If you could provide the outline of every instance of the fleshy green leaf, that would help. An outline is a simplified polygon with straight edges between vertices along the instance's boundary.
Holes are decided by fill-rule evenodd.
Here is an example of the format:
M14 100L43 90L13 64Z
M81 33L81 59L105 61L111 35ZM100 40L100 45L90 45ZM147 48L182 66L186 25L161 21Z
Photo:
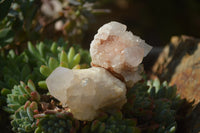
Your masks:
M62 62L67 64L68 62L68 58L66 53L63 49L60 56L60 62Z
M73 67L78 64L80 63L81 58L80 54L76 54L73 59L72 63L72 67Z
M41 74L42 74L47 77L48 76L51 74L51 71L49 67L43 65L40 67L40 70Z
M51 57L50 58L48 64L51 71L52 71L59 66L59 63L58 62L55 58Z
M69 63L71 63L75 54L75 51L73 47L72 46L69 50L68 55L68 59Z
M41 87L43 89L47 89L47 86L46 81L39 81L38 83L39 87Z

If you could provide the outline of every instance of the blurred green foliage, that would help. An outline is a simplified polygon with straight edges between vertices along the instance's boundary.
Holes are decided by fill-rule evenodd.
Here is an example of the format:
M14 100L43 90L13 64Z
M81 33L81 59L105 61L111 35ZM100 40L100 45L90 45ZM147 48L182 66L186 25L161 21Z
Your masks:
M27 80L32 79L36 85L36 87L40 86L39 92L44 93L48 92L40 89L44 87L46 83L37 82L45 80L45 76L40 73L40 65L48 65L51 59L60 57L61 53L67 53L70 46L66 41L61 39L56 42L48 41L38 43L34 46L30 41L28 44L28 48L18 55L17 55L13 49L9 50L7 54L4 50L1 51L0 60L0 88L1 92L0 97L0 105L1 111L0 120L0 124L3 129L4 124L9 125L5 122L8 122L8 116L2 111L3 109L9 112L15 113L18 108L24 105L25 101L32 99L32 92L29 92L30 81ZM78 52L78 53L75 59L77 61L74 63L78 63L82 66L89 66L90 59L89 52L84 50L80 48L81 47L74 44L73 53ZM28 82L28 87L25 86L23 82ZM7 98L7 105L6 102L6 96ZM18 85L20 81L20 85ZM71 64L74 65L76 64Z
M38 38L38 34L35 28L34 21L37 11L39 7L39 1L35 0L1 0L0 7L4 7L2 8L0 8L0 12L2 13L0 19L0 38L1 48L2 48L7 45L12 44L18 44L26 42L28 40L32 41Z
M139 128L135 126L137 125L137 123L136 119L130 119L124 118L123 114L119 111L115 111L115 110L110 114L102 113L99 118L91 122L87 122L89 123L84 127L83 126L82 132L85 133L99 133L97 132L104 133L139 133L141 132Z
M63 112L49 111L44 112L46 113L36 115L36 117L38 120L38 125L36 131L35 129L35 133L51 133L55 132L62 133L76 133L79 128L80 128L78 120L73 119L72 114L68 112Z
M0 49L4 48L5 49L12 48L20 45L19 51L23 51L23 47L25 47L28 41L34 42L38 40L49 39L47 38L57 40L62 37L67 40L71 43L75 44L79 43L80 44L85 31L88 27L89 22L90 22L94 19L93 14L97 12L94 10L95 0L46 0L0 0L0 10L1 14L0 19Z

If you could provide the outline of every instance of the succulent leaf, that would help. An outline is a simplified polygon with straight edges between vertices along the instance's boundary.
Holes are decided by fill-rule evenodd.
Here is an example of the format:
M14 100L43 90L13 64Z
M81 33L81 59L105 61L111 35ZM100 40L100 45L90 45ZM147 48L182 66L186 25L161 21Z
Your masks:
M155 133L166 132L175 132L176 130L177 125L175 119L176 114L182 102L181 98L176 97L176 87L172 86L168 86L167 82L161 83L158 79L154 79L156 80L146 82L142 82L138 83L132 88L128 90L127 95L128 102L124 105L123 112L125 115L125 117L131 118L135 118L138 120L138 124L141 125L147 125L146 127L143 127L143 132L151 131ZM151 124L153 126L147 126Z
M57 52L57 43L53 42L50 49L53 54L56 54Z
M48 133L52 132L65 133L75 133L78 129L80 127L76 127L76 125L75 123L79 122L71 117L71 114L64 112L55 112L55 111L50 114L46 113L43 115L40 114L41 117L35 117L39 120L38 123L37 130L36 128L35 133L43 133L41 132Z
M110 115L105 118L107 119L101 119L101 116L99 120L98 118L90 123L90 128L88 128L88 125L85 126L83 130L85 130L82 132L93 133L140 133L140 129L137 127L136 126L136 121L133 119L125 119L120 111L114 111L114 112L110 114Z
M12 88L12 93L7 95L7 107L9 108L9 112L11 111L13 113L19 109L17 108L19 108L25 104L27 100L28 101L30 99L34 101L39 101L40 97L39 93L36 91L34 83L30 80L29 80L27 84L27 86L24 82L20 82L20 85L15 85L13 89Z
M46 66L42 65L40 68L40 70L41 74L42 74L47 77L49 74L50 76L51 70L48 66Z
M8 89L4 88L1 90L1 95L6 96L8 96L6 95L11 93L12 92Z
M68 58L66 53L63 49L60 56L60 62L62 62L67 64L68 62Z
M69 50L68 55L68 61L71 63L74 57L75 53L75 51L73 47L72 46Z
M36 126L35 122L36 124L36 122L33 116L34 114L33 110L29 107L31 106L29 104L25 109L25 106L21 106L15 113L14 115L14 119L11 121L11 125L13 126L12 130L15 132L24 133L33 132L35 130ZM34 105L37 106L37 105L38 104Z
M50 57L48 61L48 64L47 65L43 64L40 68L40 70L41 74L45 76L46 77L48 77L54 69L58 67L59 66L66 67L64 68L77 69L85 68L89 65L87 65L86 66L78 64L81 62L81 54L79 53L75 54L75 49L72 47L71 46L69 50L67 54L63 49L59 51L59 52L56 58ZM38 84L41 88L46 89L47 89L46 83L44 82L39 82Z
M51 72L56 68L57 68L59 64L58 63L58 62L55 58L51 57L50 58L48 63L49 69L50 67Z
M73 57L72 66L75 66L80 63L81 57L79 53L77 54Z
M38 83L38 87L39 85L42 89L46 89L47 87L46 81L39 81Z

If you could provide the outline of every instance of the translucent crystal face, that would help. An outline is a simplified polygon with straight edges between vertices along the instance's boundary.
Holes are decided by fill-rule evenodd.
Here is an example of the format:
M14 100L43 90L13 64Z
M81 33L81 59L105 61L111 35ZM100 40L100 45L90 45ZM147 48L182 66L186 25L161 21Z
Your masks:
M50 93L51 94L56 98L60 100L63 103L65 103L66 99L67 99L66 94L67 96L67 91L65 91L65 88L68 88L73 80L74 80L74 76L72 71L68 69L62 68L62 67L58 69L56 70L58 71L53 71L51 75L52 75L54 76L49 76L46 81L47 85L48 85L48 89Z
M151 46L147 45L144 41L137 36L134 35L130 32L126 31L126 26L120 23L116 22L111 22L109 23L104 25L99 29L97 34L95 35L94 39L91 43L90 48L90 52L92 60L92 65L95 66L99 66L110 70L122 76L126 82L130 82L131 80L134 82L138 81L141 78L138 76L133 75L136 74L137 68L142 61L144 56L146 56L149 51L151 50Z
M122 106L126 101L126 91L125 84L121 81L113 76L106 70L103 68L97 67L93 67L88 69L72 70L65 68L60 67L55 69L53 73L48 77L46 81L50 94L59 100L64 105L69 107L74 117L80 120L90 120L94 119L100 109L109 107L110 106L120 109Z

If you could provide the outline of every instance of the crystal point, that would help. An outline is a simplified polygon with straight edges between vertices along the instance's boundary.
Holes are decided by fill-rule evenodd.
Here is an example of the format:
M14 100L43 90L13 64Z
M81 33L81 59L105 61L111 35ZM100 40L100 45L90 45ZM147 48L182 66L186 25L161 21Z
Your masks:
M126 26L120 23L116 22L111 22L104 25L99 29L97 34L95 35L94 39L91 43L90 48L90 52L92 60L92 65L102 67L114 73L119 75L123 78L126 83L128 87L132 87L134 83L141 79L141 76L138 74L142 71L139 67L141 62L142 62L144 56L148 54L152 47L150 45L146 44L144 40L140 39L140 37L133 35L132 32L126 31Z
M94 67L87 69L75 69L71 70L66 68L58 67L53 72L46 80L49 91L51 95L60 100L63 105L67 105L70 109L75 118L81 120L93 120L98 114L99 110L111 107L120 108L126 101L126 91L125 84L121 81L113 76L106 70L103 68L98 67Z

